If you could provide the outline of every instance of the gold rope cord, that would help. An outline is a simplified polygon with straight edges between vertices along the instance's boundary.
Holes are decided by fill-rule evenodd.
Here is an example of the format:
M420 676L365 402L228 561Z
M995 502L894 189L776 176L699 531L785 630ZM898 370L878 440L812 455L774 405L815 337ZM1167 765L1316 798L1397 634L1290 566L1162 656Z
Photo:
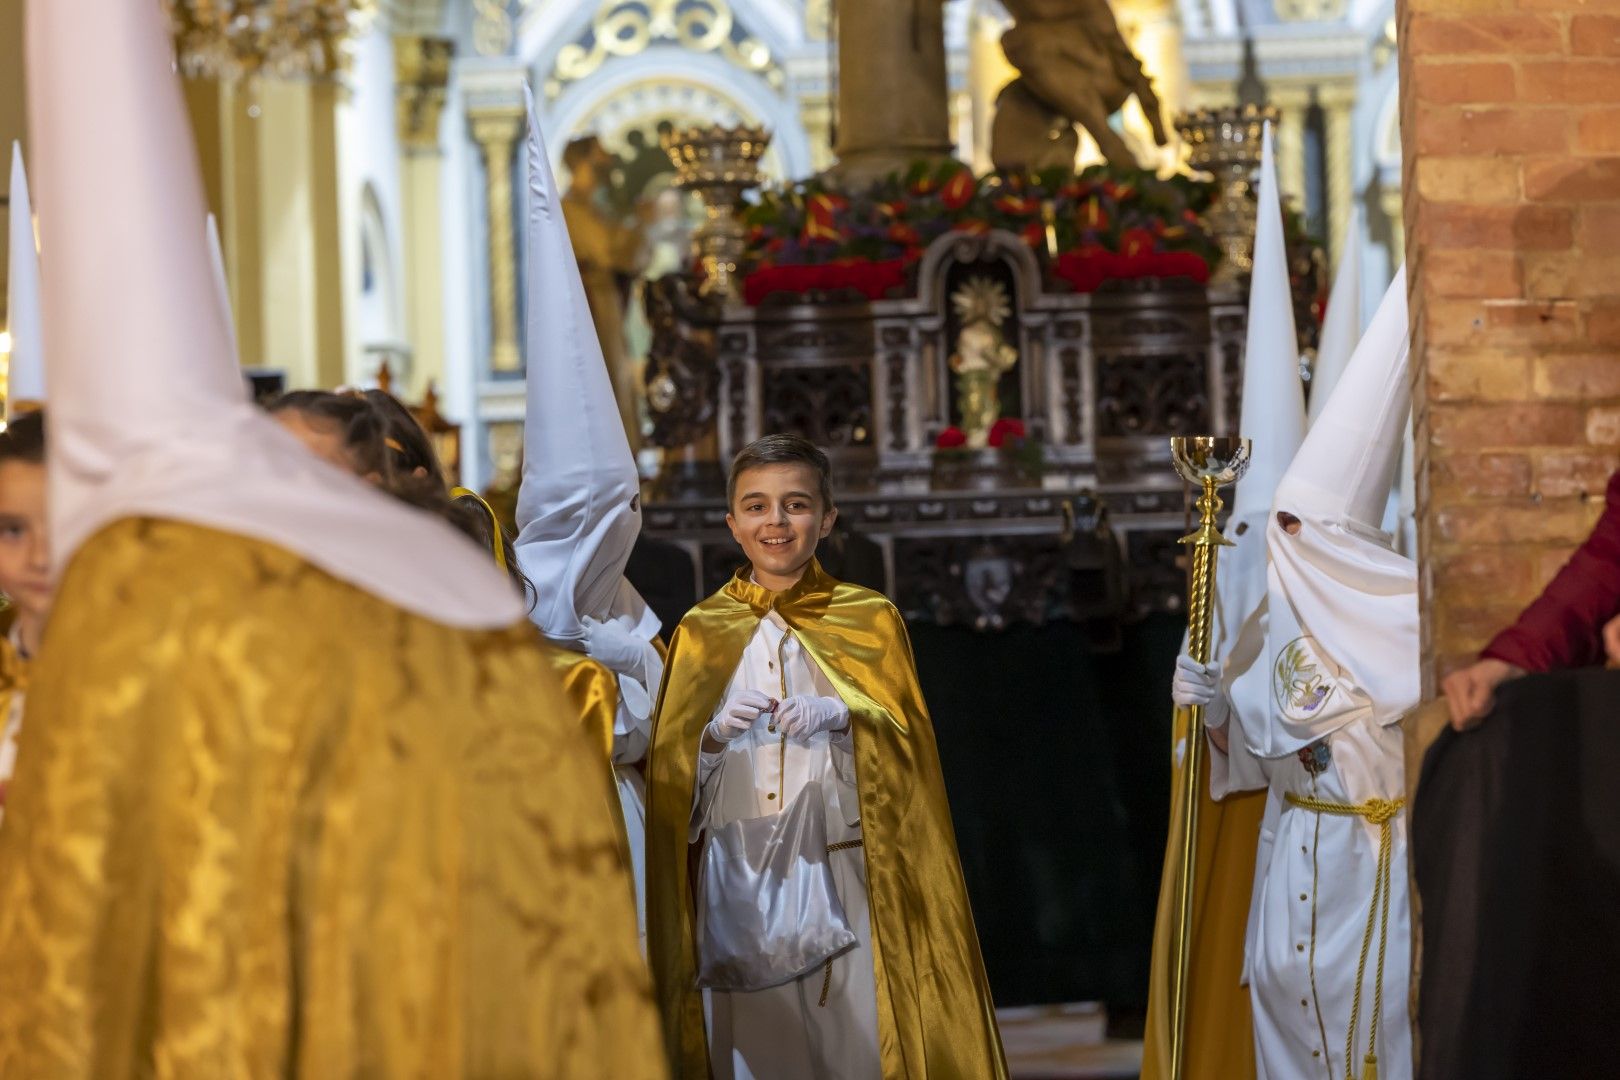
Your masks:
M458 486L451 489L450 494L452 500L467 497L476 501L483 509L490 519L492 530L491 544L494 558L501 570L506 571L508 567L502 540L503 534L499 519L494 509L482 496L468 488Z
M1369 1024L1369 1039L1362 1080L1378 1080L1376 1049L1377 1028L1382 1009L1383 973L1387 949L1388 911L1390 901L1393 839L1392 820L1404 805L1404 799L1370 799L1358 804L1342 803L1288 793L1284 796L1290 805L1336 816L1358 817L1380 826L1379 854L1373 893L1359 958L1345 1049L1345 1079L1354 1080L1353 1059L1355 1035L1359 1022L1366 965L1374 933L1378 929L1379 945L1376 965L1377 979L1374 994L1373 1014ZM1314 960L1316 940L1314 912L1315 895L1319 885L1313 854L1313 910L1311 952L1311 975L1314 995Z

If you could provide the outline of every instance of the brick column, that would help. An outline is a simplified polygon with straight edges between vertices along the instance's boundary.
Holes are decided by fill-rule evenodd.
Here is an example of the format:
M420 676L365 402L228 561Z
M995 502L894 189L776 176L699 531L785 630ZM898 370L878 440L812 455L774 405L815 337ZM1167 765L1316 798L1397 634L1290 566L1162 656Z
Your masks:
M1420 549L1424 576L1426 677L1431 680L1479 646L1531 599L1596 519L1608 475L1620 462L1620 107L1620 0L1399 0L1404 209L1412 313Z

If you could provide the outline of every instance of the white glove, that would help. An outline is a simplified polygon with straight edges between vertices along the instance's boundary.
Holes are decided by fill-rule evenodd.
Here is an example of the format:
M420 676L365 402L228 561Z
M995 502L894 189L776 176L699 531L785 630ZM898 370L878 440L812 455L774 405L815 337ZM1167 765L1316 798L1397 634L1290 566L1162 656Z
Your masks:
M719 713L707 726L705 734L717 742L726 744L738 738L750 730L762 714L773 711L777 704L774 699L757 690L742 690L725 702Z
M848 729L850 717L849 708L838 697L792 696L783 701L776 711L777 727L782 734L802 742L821 732L839 732Z
M1221 687L1223 668L1217 660L1201 665L1185 654L1178 658L1171 689L1173 702L1179 707L1204 706L1203 728L1211 734L1225 726L1229 717L1229 702ZM1225 744L1217 738L1217 746L1224 751Z
M580 620L585 632L585 652L591 658L601 663L615 673L641 680L645 678L647 654L653 648L651 643L639 637L615 621L600 621L586 616Z
M1173 702L1179 707L1210 706L1220 694L1222 667L1218 660L1202 665L1186 654L1178 657L1171 688Z

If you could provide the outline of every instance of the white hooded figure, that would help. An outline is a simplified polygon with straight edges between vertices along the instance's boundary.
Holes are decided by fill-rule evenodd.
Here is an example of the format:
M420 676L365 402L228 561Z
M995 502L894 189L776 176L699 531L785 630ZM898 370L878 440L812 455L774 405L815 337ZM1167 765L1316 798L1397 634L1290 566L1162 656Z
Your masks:
M524 612L507 576L450 524L407 506L358 477L319 459L251 402L236 362L228 311L219 309L217 273L209 255L204 202L191 133L163 22L142 4L50 3L29 6L29 104L39 241L46 271L40 306L49 343L50 443L47 514L53 563L60 574L83 543L107 525L129 517L167 518L267 542L396 607L456 628L493 629L520 623ZM100 28L93 58L71 26L93 8ZM40 386L14 385L15 399L44 394ZM89 317L84 297L96 297Z
M1266 602L1225 661L1201 689L1185 669L1178 677L1177 700L1207 701L1218 772L1231 787L1266 786L1269 804L1249 928L1248 969L1261 1080L1362 1077L1371 1058L1381 1080L1405 1080L1413 1074L1406 988L1410 969L1402 717L1420 699L1417 572L1380 528L1398 460L1410 402L1404 272L1396 277L1346 371L1278 487L1266 530L1269 558Z
M654 700L662 675L662 660L654 643L661 622L625 578L624 570L640 531L639 480L562 213L558 191L534 112L532 95L526 88L528 204L525 231L527 280L526 305L527 405L524 433L524 465L517 507L516 557L538 594L531 617L540 630L555 643L581 650L617 674L619 697L614 733L613 764L628 835L641 932L645 936L645 787L637 766L647 751Z
M5 400L5 416L8 421L16 415L18 406L40 406L45 398L45 377L39 258L31 204L20 144L14 142L11 166L9 217L8 329L11 341Z
M1275 489L1305 436L1306 416L1274 154L1273 131L1268 123L1263 133L1258 206L1245 347L1239 433L1253 441L1253 454L1248 470L1236 488L1224 534L1233 546L1221 549L1217 568L1215 614L1210 656L1217 661L1229 653L1244 623L1263 605L1266 589L1266 526ZM1193 665L1183 642L1181 666ZM1176 758L1183 758L1178 744Z

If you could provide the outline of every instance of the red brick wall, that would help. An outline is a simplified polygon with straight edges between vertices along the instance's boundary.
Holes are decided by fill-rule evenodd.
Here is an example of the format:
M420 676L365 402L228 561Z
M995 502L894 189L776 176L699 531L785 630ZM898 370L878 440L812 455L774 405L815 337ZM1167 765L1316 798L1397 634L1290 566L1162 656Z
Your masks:
M1420 542L1425 583L1425 654L1431 679L1474 650L1530 600L1596 518L1608 474L1620 463L1620 0L1398 0L1405 213L1412 316Z

